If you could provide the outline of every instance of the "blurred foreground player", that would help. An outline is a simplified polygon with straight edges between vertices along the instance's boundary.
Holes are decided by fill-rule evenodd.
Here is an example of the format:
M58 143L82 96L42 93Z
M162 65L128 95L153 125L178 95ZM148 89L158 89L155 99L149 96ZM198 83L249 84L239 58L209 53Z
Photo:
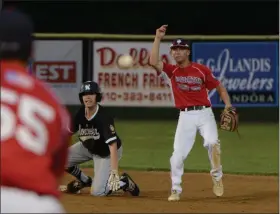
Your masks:
M2 11L0 15L0 60L1 82L1 213L64 213L64 209L60 203L58 187L59 181L63 174L66 161L68 144L70 137L66 128L69 122L69 117L65 109L60 105L58 101L46 85L29 74L26 68L32 49L32 38L33 28L32 24L26 16L18 12L6 11Z

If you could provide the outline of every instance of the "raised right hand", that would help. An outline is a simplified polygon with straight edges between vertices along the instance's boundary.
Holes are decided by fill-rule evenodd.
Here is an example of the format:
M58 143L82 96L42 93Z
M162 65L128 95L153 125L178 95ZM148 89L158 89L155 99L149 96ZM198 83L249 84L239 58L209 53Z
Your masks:
M165 36L166 28L167 30L168 25L162 25L161 27L156 30L156 38L161 39Z

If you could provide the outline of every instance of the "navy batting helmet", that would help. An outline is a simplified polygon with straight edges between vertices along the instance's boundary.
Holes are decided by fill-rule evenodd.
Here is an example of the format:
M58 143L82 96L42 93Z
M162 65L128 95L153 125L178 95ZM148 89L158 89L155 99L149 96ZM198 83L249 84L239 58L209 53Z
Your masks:
M89 94L96 94L96 102L101 102L102 98L102 94L99 86L96 82L92 81L87 81L83 83L80 90L79 94L79 98L81 103L84 104L82 97L83 96Z

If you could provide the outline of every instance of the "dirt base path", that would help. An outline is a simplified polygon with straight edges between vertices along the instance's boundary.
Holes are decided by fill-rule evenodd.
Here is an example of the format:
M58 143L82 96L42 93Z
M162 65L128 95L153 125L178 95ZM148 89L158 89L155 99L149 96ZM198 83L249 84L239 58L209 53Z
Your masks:
M89 195L89 188L85 189L80 195L72 195L64 194L62 200L67 212L72 213L132 213L136 212L141 213L188 213L192 212L201 213L221 212L240 213L278 213L279 190L278 181L278 177L274 176L254 176L224 175L224 181L225 193L223 197L219 198L215 197L212 192L212 182L209 174L197 173L186 173L183 178L183 191L181 201L177 202L167 202L170 191L170 180L169 173L165 172L150 172L130 171L128 172L137 183L141 190L141 196L135 197L126 195L105 197L95 197ZM73 179L71 176L67 175L64 180L65 185L69 181ZM85 169L84 171L89 175L93 175L93 169Z

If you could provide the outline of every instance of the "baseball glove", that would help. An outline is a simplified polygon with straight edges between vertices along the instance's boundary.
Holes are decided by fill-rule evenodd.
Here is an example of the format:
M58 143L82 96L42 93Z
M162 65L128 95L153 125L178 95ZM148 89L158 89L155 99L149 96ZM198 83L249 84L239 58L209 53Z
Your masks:
M220 125L220 129L227 131L234 132L236 131L238 134L239 135L238 129L239 121L238 112L237 114L236 108L232 107L229 107L224 109L221 115Z

